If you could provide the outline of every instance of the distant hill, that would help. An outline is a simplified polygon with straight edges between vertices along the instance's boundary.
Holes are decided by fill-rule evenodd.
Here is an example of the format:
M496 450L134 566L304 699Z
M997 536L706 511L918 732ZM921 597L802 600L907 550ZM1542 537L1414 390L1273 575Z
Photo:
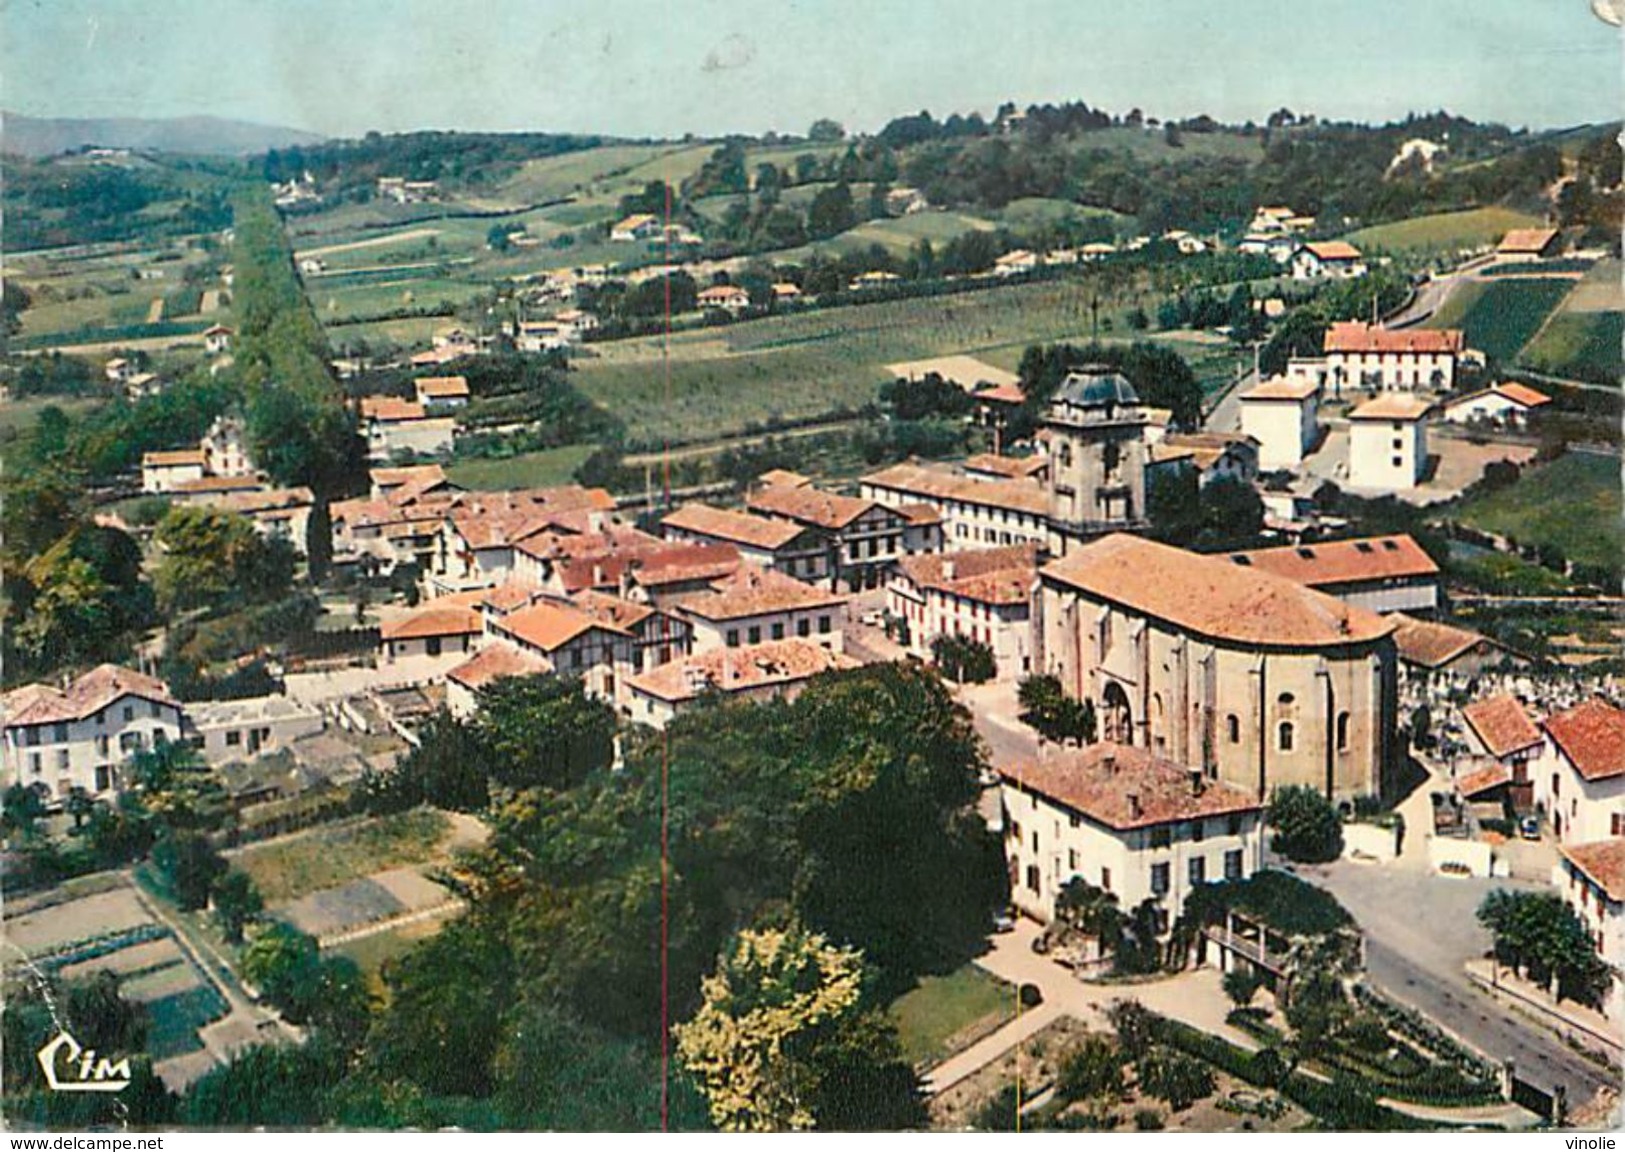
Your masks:
M319 143L324 137L295 129L203 116L160 119L122 118L90 119L37 118L1 111L0 151L32 157L44 157L88 146L199 154L244 155L276 148Z

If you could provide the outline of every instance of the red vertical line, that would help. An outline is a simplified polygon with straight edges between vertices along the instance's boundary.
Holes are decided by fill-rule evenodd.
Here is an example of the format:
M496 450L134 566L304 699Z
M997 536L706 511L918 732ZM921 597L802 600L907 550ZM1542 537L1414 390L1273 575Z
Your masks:
M672 328L672 295L670 270L672 249L671 233L672 225L673 199L670 181L663 181L664 195L663 261L666 271L662 278L664 287L664 325L662 351L664 397L669 413L671 409L671 384L670 339ZM669 425L663 425L662 442L663 503L668 510L671 506L671 493Z
M661 1131L669 1131L669 1071L670 1049L669 990L669 926L668 903L669 868L668 858L669 798L669 738L662 731L661 802L661 942Z

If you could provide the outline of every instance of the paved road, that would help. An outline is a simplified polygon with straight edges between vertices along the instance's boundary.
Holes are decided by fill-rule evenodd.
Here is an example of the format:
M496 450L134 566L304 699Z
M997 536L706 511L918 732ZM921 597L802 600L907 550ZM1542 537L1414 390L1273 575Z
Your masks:
M1461 878L1344 862L1299 872L1331 891L1357 919L1367 935L1367 972L1373 984L1397 1000L1419 1010L1492 1059L1513 1059L1522 1075L1544 1088L1565 1085L1572 1109L1583 1104L1602 1087L1618 1085L1619 1077L1579 1056L1543 1027L1509 1012L1474 987L1463 968L1466 961L1484 955L1491 938L1476 921L1475 910L1485 894L1498 887L1539 890L1541 886L1514 881Z

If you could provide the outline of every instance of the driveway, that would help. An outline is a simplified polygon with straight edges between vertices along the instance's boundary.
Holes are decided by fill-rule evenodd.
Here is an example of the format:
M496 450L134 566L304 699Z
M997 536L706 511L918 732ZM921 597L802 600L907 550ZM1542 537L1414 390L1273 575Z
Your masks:
M1300 876L1331 891L1358 921L1367 935L1367 974L1374 985L1394 999L1417 1009L1491 1060L1514 1060L1520 1074L1542 1087L1566 1086L1571 1110L1582 1105L1602 1087L1618 1087L1619 1077L1576 1054L1545 1028L1499 1006L1470 982L1465 970L1466 961L1479 958L1490 948L1490 936L1476 920L1476 909L1486 894L1498 888L1542 891L1543 886L1519 881L1443 876L1428 872L1341 861L1326 866L1297 869Z

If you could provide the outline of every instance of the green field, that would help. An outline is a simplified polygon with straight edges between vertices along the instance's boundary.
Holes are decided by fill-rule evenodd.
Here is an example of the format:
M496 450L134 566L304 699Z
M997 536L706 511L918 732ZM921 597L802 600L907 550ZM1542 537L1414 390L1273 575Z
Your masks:
M1510 229L1540 226L1540 218L1501 207L1482 208L1424 216L1360 229L1346 236L1347 241L1364 250L1410 255L1451 254L1464 249L1472 249L1494 244Z
M916 987L893 1002L887 1011L896 1025L904 1058L917 1067L934 1064L985 1035L1015 1015L1014 988L971 963L945 976L924 976Z
M1618 565L1625 537L1621 527L1622 508L1619 457L1572 451L1549 464L1528 471L1511 487L1466 501L1453 511L1452 518L1477 529L1512 537L1522 544L1554 544L1569 560L1580 563Z
M1625 339L1625 319L1619 312L1564 312L1557 315L1523 353L1519 362L1535 370L1557 376L1603 383L1618 383L1625 375L1625 361L1620 353Z
M38 419L40 411L48 407L56 407L72 417L81 416L95 407L99 401L85 399L43 396L9 400L0 404L0 444L31 429Z
M1087 219L1108 218L1120 234L1129 231L1133 224L1132 218L1107 209L1077 204L1067 200L1038 198L1022 198L1010 202L995 215L998 221L1018 231L1029 231Z
M1461 327L1465 331L1467 347L1483 350L1492 360L1510 364L1574 287L1574 280L1532 278L1515 280L1477 281L1465 285L1455 292L1427 323L1432 328Z
M453 483L475 490L495 490L525 487L550 487L571 483L577 467L590 456L597 445L575 445L518 455L504 459L484 459L472 458L455 462L446 467L446 474Z
M334 887L385 869L433 860L451 827L445 815L431 810L416 810L380 818L371 818L244 849L231 863L250 875L268 905L280 904L319 890Z

